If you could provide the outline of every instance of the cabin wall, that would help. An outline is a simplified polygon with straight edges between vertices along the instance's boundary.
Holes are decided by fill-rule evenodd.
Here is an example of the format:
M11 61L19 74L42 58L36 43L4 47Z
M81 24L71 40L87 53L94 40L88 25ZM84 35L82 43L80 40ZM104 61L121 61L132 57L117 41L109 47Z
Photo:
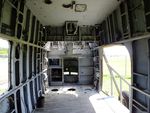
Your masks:
M35 17L25 4L25 0L1 0L0 3L0 38L8 41L9 43L9 57L8 55L9 61L9 70L8 74L9 78L9 86L8 90L1 95L0 96L0 112L3 113L29 113L33 112L36 107L37 101L39 97L43 94L45 90L43 84L43 75L45 67L46 62L45 64L44 57L48 55L47 54L46 50L42 47L44 43L40 42L45 40L45 39L42 25L39 20Z

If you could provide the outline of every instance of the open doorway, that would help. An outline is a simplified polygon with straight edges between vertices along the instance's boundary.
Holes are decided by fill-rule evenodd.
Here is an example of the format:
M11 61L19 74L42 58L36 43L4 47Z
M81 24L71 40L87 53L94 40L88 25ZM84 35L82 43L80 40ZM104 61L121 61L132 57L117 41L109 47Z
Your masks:
M65 58L64 61L64 83L77 83L79 79L77 78L79 78L78 75L79 77L78 70L78 59L76 58Z
M112 45L114 46L104 47L103 50L103 82L102 89L106 94L114 97L121 101L128 109L129 107L129 96L131 93L130 94L131 76L131 61L129 52L126 47L127 46L121 45Z

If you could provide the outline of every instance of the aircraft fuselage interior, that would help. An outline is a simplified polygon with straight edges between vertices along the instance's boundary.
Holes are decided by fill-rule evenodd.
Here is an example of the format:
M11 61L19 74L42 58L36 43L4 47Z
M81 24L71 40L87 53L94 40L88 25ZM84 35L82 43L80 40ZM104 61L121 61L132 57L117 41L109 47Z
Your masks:
M118 109L124 109L128 112L121 112L124 113L150 113L150 30L150 0L0 0L0 113L121 113ZM95 95L103 95L102 97L98 97ZM109 107L113 111L109 112ZM113 105L117 107L110 107Z

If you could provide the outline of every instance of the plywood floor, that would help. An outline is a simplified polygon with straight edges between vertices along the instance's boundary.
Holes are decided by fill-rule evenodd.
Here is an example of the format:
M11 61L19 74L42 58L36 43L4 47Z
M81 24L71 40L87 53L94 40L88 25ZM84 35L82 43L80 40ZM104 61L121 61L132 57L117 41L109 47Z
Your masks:
M43 108L37 108L35 111L35 113L129 113L128 109L127 109L118 101L112 97L107 96L102 93L98 93L90 86L54 86L56 87L51 87L49 88L45 97L45 103ZM75 91L68 91L69 88L74 88L77 90ZM54 92L50 90L54 89L55 88L59 90L55 92Z

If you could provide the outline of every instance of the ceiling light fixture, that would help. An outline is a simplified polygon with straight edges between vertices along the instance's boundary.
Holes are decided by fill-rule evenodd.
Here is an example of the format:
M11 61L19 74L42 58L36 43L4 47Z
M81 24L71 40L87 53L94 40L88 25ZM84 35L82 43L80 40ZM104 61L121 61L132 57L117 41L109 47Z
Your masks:
M85 4L76 4L75 7L75 12L85 12L87 8L87 5Z
M87 9L87 5L85 4L77 4L76 1L73 1L69 4L65 4L61 5L65 8L66 8L74 9L75 11L76 12L85 12Z

